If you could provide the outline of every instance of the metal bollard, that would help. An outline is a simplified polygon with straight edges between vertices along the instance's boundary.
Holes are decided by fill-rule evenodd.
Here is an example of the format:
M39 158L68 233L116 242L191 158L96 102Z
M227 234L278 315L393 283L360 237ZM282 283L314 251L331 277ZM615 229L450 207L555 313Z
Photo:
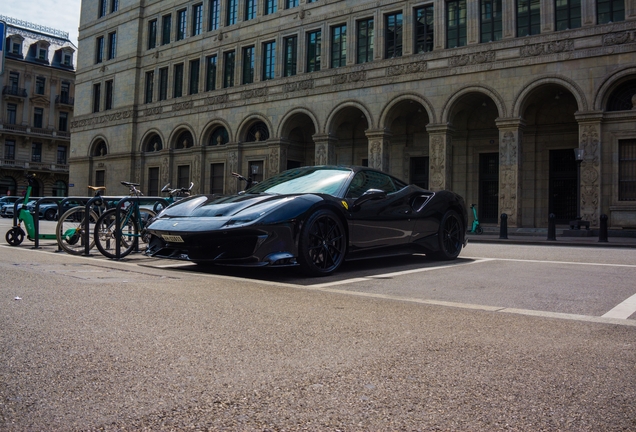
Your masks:
M605 213L600 216L600 219L599 242L608 242L608 217Z
M548 234L547 240L550 241L556 241L556 216L554 213L550 213L549 217Z
M500 235L499 239L508 239L508 231L507 222L508 216L506 213L502 213L501 216L500 231Z

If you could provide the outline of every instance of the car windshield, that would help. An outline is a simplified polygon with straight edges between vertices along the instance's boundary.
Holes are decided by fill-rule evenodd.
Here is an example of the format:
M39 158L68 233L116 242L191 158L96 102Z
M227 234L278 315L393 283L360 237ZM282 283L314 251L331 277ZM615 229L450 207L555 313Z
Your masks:
M351 175L352 171L348 169L328 168L316 169L294 169L286 171L268 179L250 188L246 193L253 194L263 193L276 194L289 194L316 193L334 195L341 189L346 179Z

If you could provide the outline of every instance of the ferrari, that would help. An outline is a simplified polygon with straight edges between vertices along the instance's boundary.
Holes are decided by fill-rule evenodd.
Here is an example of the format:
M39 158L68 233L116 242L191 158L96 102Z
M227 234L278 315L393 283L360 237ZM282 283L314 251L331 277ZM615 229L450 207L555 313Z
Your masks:
M331 274L339 268L344 261L401 254L422 253L435 260L454 260L466 244L467 210L462 197L450 191L430 191L404 182L384 172L365 167L311 166L288 170L256 184L248 181L249 188L232 196L196 195L175 202L160 212L146 227L149 243L146 254L152 257L186 260L201 264L210 263L222 265L285 267L299 265L308 275L319 276Z

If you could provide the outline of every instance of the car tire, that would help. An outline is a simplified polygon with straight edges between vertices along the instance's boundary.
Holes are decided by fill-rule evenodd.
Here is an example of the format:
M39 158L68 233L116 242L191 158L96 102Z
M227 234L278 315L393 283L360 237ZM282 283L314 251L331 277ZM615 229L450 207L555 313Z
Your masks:
M305 222L301 231L299 242L299 255L298 260L304 272L311 276L325 276L330 274L337 270L344 260L347 244L346 233L343 224L338 216L331 211L326 209L321 209L312 214Z
M57 213L56 209L52 208L48 209L47 209L44 214L44 218L49 221L52 221L56 219L56 215Z
M464 231L461 217L455 210L448 210L444 215L440 223L438 234L439 250L429 254L430 257L436 260L452 260L457 258L462 250L464 239Z

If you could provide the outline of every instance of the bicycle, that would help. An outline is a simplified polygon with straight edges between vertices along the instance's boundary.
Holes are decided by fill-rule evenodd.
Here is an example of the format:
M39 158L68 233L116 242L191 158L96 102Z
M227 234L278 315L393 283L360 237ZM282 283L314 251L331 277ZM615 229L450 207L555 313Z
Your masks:
M181 187L183 188L170 189L170 182L164 186L161 191L163 193L168 193L169 197L167 199L168 203L171 204L181 198L189 197L194 184L192 181L189 188ZM153 207L153 211L158 214L159 212L165 208L165 204L161 201L157 201Z
M94 231L94 242L99 251L106 257L119 259L125 257L133 251L143 248L147 245L149 239L145 234L144 229L150 219L154 218L155 214L152 210L139 207L140 198L144 194L137 189L138 183L126 182L122 181L121 184L129 187L131 196L135 197L125 209L121 206L107 210L97 219ZM119 231L116 226L118 214L119 212ZM119 254L117 254L117 244L119 244ZM119 234L119 241L117 241L117 234Z
M86 249L85 246L86 206L82 205L70 209L63 214L59 219L56 228L57 241L59 248L73 255L83 255ZM94 227L98 219L104 212L110 208L109 203L104 200L95 203L89 214L89 224ZM88 186L88 188L94 191L94 197L102 196L105 189L105 187ZM89 250L93 248L95 244L93 237L90 236Z

